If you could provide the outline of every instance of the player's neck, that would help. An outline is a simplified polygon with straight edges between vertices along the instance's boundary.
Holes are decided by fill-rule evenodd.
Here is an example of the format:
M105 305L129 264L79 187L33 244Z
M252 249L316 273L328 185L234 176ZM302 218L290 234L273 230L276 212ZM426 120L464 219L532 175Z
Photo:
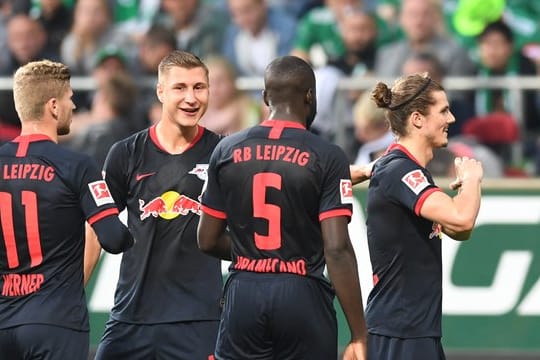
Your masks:
M45 135L55 142L58 143L58 136L56 127L49 126L40 121L24 121L21 126L21 131L20 135L23 136L39 134Z
M160 144L165 150L171 154L182 154L185 150L196 137L198 133L199 129L198 125L188 127L184 127L176 125L173 126L165 121L160 121L156 126L156 135Z
M433 157L433 152L432 148L420 142L415 139L408 138L406 139L401 139L396 142L406 148L409 152L419 163L422 167L426 167L429 162Z

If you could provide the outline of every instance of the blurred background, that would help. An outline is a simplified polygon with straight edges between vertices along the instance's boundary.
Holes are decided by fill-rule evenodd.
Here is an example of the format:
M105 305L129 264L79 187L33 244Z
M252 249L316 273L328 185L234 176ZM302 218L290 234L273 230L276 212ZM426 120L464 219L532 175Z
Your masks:
M292 54L309 61L316 71L318 108L312 131L342 147L351 163L364 164L378 157L394 139L382 112L369 100L369 92L378 81L392 83L398 76L423 71L446 87L456 122L449 130L449 146L437 152L429 169L443 187L452 176L454 156L476 157L484 163L485 177L481 216L472 241L457 245L445 240L444 319L444 343L449 359L540 359L540 117L540 1L526 0L17 0L0 0L0 59L0 144L17 136L20 128L11 93L13 71L27 62L46 58L66 63L72 71L76 108L71 133L60 140L63 145L87 153L101 165L109 148L115 142L158 121L161 107L155 94L157 67L163 56L175 49L189 50L206 61L210 70L210 106L201 123L212 131L226 135L261 122L268 112L261 100L262 78L266 65L277 56ZM116 281L117 258L109 255L103 258L88 290L92 329L92 346L96 345L103 330ZM357 203L350 232L359 256L359 271L370 280L363 213L365 186L355 188ZM369 280L363 282L364 299L370 290ZM340 346L346 342L347 334L340 333Z

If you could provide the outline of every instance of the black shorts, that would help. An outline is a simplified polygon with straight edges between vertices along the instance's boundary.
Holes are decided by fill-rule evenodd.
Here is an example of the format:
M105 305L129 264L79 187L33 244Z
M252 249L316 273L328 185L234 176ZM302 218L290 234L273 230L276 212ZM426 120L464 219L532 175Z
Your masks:
M129 324L110 319L106 325L104 333L97 350L95 360L117 360L160 359L164 360L171 359L181 359L206 360L213 359L219 321L200 321L154 324Z
M254 359L278 359L282 360L293 359L297 360L302 359L319 360L337 359L337 324L335 311L333 307L334 292L329 285L315 279L289 274L265 274L245 272L234 274L229 278L225 288L225 301L216 350L216 359L223 360Z
M370 333L368 337L368 359L387 360L445 360L445 355L442 346L440 338L436 337L414 338L401 338L389 337Z
M45 360L76 359L87 360L89 355L89 332L75 330L58 326L42 324L27 324L5 329L0 329L0 358L13 360L22 359L38 359Z

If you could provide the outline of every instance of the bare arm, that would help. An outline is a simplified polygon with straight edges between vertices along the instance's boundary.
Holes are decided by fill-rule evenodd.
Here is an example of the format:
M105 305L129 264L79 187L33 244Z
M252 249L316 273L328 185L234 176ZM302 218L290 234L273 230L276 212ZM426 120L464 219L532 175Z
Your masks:
M481 183L483 172L481 164L477 161L473 159L463 158L456 158L456 164L457 182L454 182L451 186L458 189L458 195L451 197L442 192L436 192L429 196L425 201L420 212L421 216L441 224L444 233L456 240L467 240L471 234L480 208L481 192Z
M203 212L200 217L197 232L198 245L201 250L209 255L225 260L231 260L231 240L229 234L225 231L226 227L226 221L210 215Z
M370 179L372 171L373 166L376 160L364 165L350 165L350 171L352 183L354 185L365 181L369 179Z
M356 258L348 233L348 219L342 216L325 219L321 222L321 226L324 243L324 248L325 258L330 279L335 289L339 301L341 305L348 323L351 334L351 341L345 352L346 358L355 359L367 359L367 333L362 302L362 296L359 281Z
M96 234L90 225L86 222L85 229L85 238L84 261L84 287L88 284L89 279L90 279L101 254L101 247L98 241Z

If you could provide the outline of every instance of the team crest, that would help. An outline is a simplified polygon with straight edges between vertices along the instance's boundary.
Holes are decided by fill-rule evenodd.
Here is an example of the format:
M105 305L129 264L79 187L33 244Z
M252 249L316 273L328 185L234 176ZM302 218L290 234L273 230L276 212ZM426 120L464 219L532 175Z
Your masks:
M417 169L410 172L403 176L401 180L405 185L417 195L430 184L429 182L421 170Z
M352 181L349 179L341 179L340 182L340 191L341 203L344 204L352 204L353 202L353 198Z
M90 191L95 202L97 206L101 206L105 204L114 203L114 201L111 195L107 185L103 179L98 181L92 182L88 184Z
M208 164L196 164L195 168L194 168L188 173L191 174L196 175L200 180L205 181L207 180L207 176Z

